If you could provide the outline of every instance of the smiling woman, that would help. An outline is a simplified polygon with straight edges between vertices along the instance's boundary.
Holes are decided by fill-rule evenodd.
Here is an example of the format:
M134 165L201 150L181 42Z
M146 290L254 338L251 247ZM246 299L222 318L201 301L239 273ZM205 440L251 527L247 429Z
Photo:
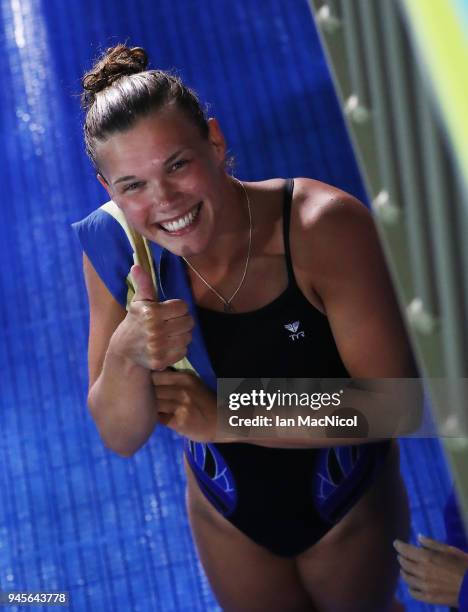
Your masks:
M212 227L217 216L213 208L219 200L219 194L222 190L219 173L224 161L224 143L218 127L214 119L207 122L208 138L201 137L198 127L176 108L165 108L140 119L132 129L124 132L110 135L104 141L94 145L99 171L98 178L116 203L122 208L129 223L143 236L179 255L195 255L205 249L210 236L217 228Z
M414 364L371 218L365 207L348 194L312 179L275 179L243 184L226 171L226 144L217 120L205 117L195 94L173 76L157 70L147 70L144 50L120 45L108 51L84 78L85 136L88 152L117 213L112 217L109 202L76 225L84 250L84 267L90 305L89 370L90 374L89 407L105 444L123 456L133 455L161 423L185 436L189 515L201 560L218 600L225 610L384 612L393 609L393 593L399 573L391 541L407 535L407 506L398 468L398 449L392 442L357 439L306 439L291 443L291 438L223 439L217 427L216 377L396 378L414 376ZM138 265L132 267L132 251L122 225L143 238L156 279ZM186 356L199 375L172 369ZM127 284L134 284L134 295L127 293Z

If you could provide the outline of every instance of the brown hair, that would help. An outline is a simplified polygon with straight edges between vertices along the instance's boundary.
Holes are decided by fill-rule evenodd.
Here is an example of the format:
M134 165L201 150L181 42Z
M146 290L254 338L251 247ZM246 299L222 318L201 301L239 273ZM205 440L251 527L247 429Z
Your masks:
M86 111L84 126L84 134L87 153L97 168L96 144L113 134L131 128L139 118L146 116L152 112L174 104L190 118L199 129L202 136L207 139L209 133L207 120L196 93L184 85L179 78L167 72L159 70L147 70L148 58L144 49L140 47L128 47L122 43L110 48L100 57L90 71L85 74L82 80L83 90L81 97L82 106Z

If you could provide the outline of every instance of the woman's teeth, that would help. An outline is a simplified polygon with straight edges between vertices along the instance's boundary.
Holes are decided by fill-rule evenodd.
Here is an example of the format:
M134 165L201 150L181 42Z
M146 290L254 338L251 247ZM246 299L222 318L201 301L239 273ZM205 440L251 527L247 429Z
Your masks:
M192 224L199 212L201 205L201 203L184 216L177 219L173 221L161 223L160 224L166 231L171 232L175 232L185 228Z

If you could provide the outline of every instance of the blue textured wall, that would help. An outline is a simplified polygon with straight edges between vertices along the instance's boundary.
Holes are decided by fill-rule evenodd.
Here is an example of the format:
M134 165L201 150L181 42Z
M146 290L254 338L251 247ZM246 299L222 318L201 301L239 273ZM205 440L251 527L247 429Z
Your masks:
M194 554L184 510L180 446L173 436L161 429L135 457L125 461L105 450L85 409L87 308L79 250L68 224L82 217L106 199L83 152L79 104L80 76L100 50L122 40L148 48L153 67L174 69L211 104L210 114L218 116L237 161L237 175L248 180L277 176L310 176L339 186L363 198L363 192L306 0L0 0L1 147L0 152L2 203L0 213L1 303L0 373L2 389L0 420L0 588L5 589L69 590L74 611L212 610L217 609ZM406 444L403 458L418 529L442 535L439 509L448 483L437 445L427 442Z

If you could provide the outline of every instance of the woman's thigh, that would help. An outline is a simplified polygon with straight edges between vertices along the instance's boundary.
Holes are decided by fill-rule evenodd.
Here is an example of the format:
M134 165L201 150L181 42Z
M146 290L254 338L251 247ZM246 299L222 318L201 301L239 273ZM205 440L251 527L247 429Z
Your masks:
M225 612L318 612L300 581L294 559L285 559L277 556L255 543L227 521L204 499L188 467L188 491L187 502L190 521L199 556L213 591L219 603Z
M351 510L344 519L313 547L297 558L297 565L304 587L316 603L319 612L390 612L399 573L398 565L392 543L395 538L406 539L409 531L409 516L406 491L400 477L398 450L396 444L381 474L372 488Z

